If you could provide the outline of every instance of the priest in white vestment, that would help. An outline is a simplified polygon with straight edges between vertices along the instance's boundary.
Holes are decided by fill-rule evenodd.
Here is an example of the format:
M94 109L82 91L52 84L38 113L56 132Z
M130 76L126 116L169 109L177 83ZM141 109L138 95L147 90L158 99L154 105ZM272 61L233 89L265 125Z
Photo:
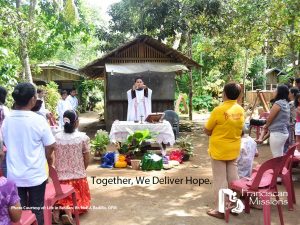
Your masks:
M152 90L146 87L143 82L141 78L136 78L135 81L135 85L134 83L133 88L127 91L128 105L127 117L127 121L144 121L148 115L152 112L151 102Z

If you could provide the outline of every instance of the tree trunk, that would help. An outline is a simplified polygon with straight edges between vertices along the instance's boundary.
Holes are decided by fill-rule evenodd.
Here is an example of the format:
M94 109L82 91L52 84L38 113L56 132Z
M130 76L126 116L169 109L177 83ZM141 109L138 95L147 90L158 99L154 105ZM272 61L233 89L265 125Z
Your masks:
M243 100L242 103L244 107L245 103L246 89L245 80L246 82L247 71L247 67L249 54L248 53L248 49L246 49L245 58L244 72L243 77L243 98L242 96Z
M21 53L21 57L24 73L25 71L25 78L27 82L33 83L32 75L31 71L29 58L27 45L26 41L27 39L25 38L24 40L21 36L20 41Z
M28 48L28 34L31 30L31 26L34 20L35 9L37 4L37 0L31 0L30 3L30 7L28 16L28 20L29 22L27 26L24 26L24 24L19 23L18 27L19 39L20 53L20 57L25 75L25 80L26 80L31 83L33 83L32 75L30 66L30 62ZM16 6L18 12L20 10L21 0L16 0Z
M268 42L266 39L264 42L264 62L263 73L264 79L265 77L263 84L263 90L266 90L267 77L266 73L267 69L267 60L268 46Z
M290 27L290 37L288 38L290 43L291 61L292 59L293 69L294 77L298 77L299 76L298 72L297 63L297 54L298 56L296 49L296 45L295 36L293 35L295 31L295 17L292 17Z
M192 105L193 95L193 84L192 71L192 67L189 72L189 120L192 120L193 104ZM188 55L191 59L192 57L192 38L190 30L188 33Z

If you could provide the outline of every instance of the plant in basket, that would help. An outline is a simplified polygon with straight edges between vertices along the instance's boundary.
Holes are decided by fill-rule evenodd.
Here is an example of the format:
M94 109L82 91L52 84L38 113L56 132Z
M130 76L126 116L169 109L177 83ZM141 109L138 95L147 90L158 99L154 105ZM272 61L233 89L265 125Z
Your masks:
M129 133L130 133L127 138L126 145L127 143L129 152L133 153L134 157L138 159L142 158L143 154L147 151L143 147L148 144L146 143L153 141L153 136L148 129L144 130L137 130L134 132L130 131Z
M108 132L104 131L106 130L99 130L97 131L94 138L91 141L91 151L94 155L94 159L96 160L100 160L101 159L101 155L106 152L107 148L107 146L109 143L110 142Z
M131 165L137 169L138 169L141 160L146 151L145 147L144 149L143 147L147 144L145 143L153 141L152 136L153 138L153 136L148 129L144 130L137 130L134 132L128 129L129 134L127 138L127 140L123 148L124 151L127 151L127 155L129 155L131 159Z
M181 150L184 154L183 159L183 161L188 161L190 157L194 155L194 149L193 145L191 141L191 137L190 135L186 135L188 136L178 138L176 141L176 145L178 145Z

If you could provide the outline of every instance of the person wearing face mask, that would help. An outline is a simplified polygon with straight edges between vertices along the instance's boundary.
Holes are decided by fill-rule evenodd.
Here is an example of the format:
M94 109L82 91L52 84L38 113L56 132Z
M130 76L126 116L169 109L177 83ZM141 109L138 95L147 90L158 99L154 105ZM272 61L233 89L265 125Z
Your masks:
M137 77L133 86L133 88L127 91L128 106L127 117L127 121L140 121L140 120L144 121L148 115L152 112L151 109L151 102L152 90L145 85L141 77Z

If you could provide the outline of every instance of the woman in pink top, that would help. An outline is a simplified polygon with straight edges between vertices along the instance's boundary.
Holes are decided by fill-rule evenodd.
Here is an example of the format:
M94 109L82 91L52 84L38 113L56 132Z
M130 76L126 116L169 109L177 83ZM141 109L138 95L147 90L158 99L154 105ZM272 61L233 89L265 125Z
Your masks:
M90 139L85 133L77 131L76 127L77 129L79 123L77 115L75 111L71 110L66 110L63 115L64 126L64 130L59 133L55 136L57 145L57 149L55 152L55 168L58 174L58 177L61 184L68 184L73 186L76 193L77 205L79 208L79 214L86 212L90 205L90 193L88 184L86 176L86 168L88 167L89 157L89 145ZM71 211L68 207L73 207L72 197L70 196L66 198L57 202L57 205L61 207L65 212L67 214L62 216L62 222L65 224L72 224L73 222ZM54 211L53 216L53 221L58 223L59 217L59 211Z

